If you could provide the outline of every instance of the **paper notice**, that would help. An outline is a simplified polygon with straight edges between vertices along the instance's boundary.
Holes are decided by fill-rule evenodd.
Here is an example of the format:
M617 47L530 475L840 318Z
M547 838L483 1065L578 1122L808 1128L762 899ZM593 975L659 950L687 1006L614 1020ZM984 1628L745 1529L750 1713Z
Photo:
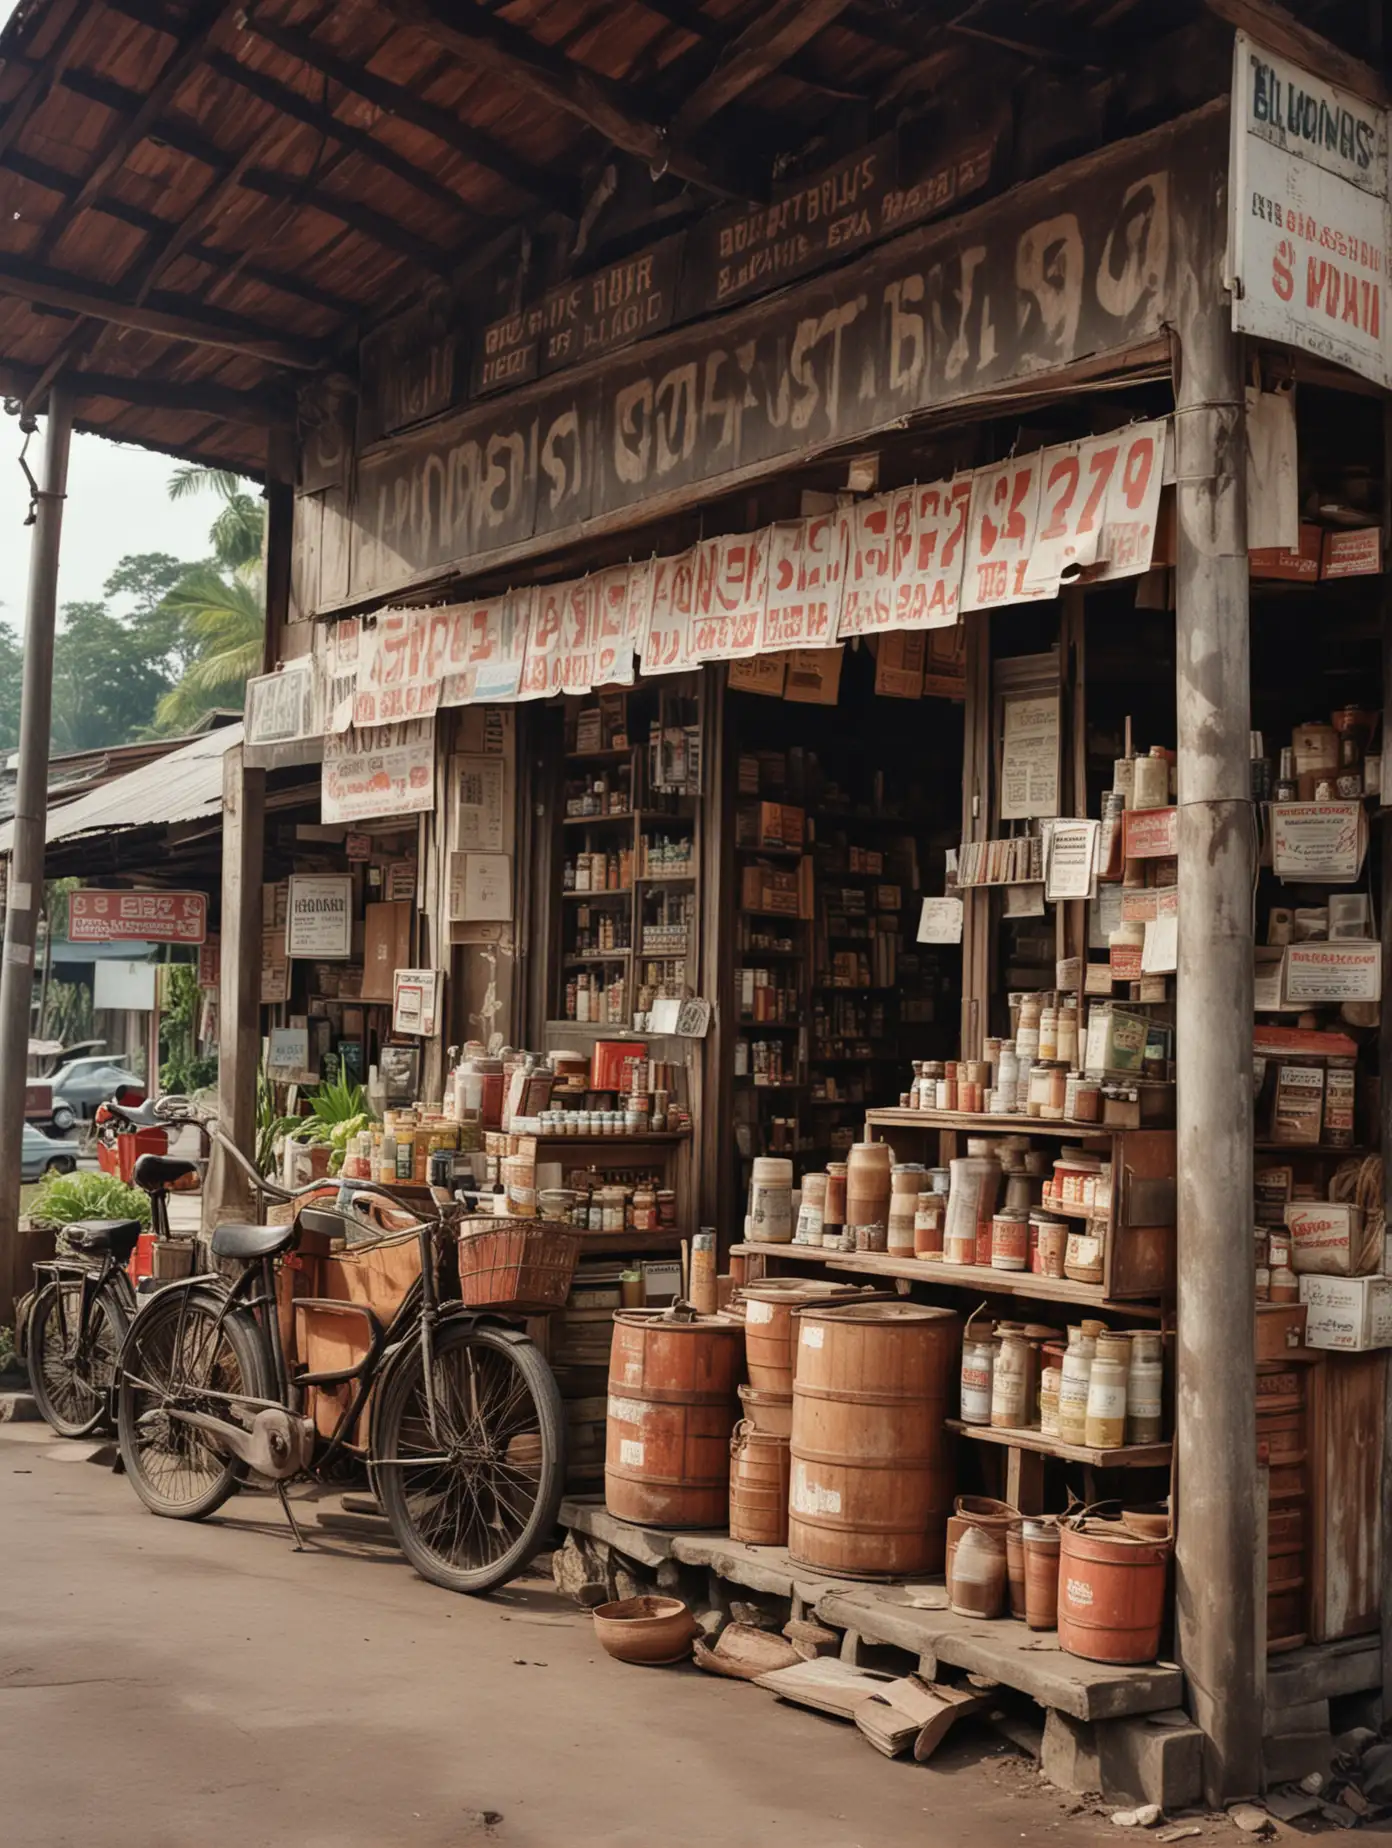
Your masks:
M961 942L963 929L963 902L960 898L938 897L923 898L916 941L923 943L954 944Z
M1358 878L1367 844L1366 820L1360 801L1280 803L1271 805L1273 868L1279 878L1298 883L1350 883Z
M1092 892L1099 821L1090 819L1055 820L1048 826L1045 837L1046 897L1050 900L1088 899Z
M1005 820L1055 816L1058 808L1058 785L1060 702L1057 694L1012 696L1004 701L1003 737L1001 767L1001 817Z
M1155 918L1145 923L1141 963L1142 974L1163 974L1175 972L1177 968L1177 916L1172 914Z

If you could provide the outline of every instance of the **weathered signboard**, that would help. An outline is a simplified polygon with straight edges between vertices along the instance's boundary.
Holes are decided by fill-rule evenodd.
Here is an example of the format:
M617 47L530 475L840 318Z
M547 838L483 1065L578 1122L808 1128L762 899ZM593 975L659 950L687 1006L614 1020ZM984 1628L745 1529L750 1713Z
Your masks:
M349 598L381 594L450 569L472 569L546 549L588 522L623 523L627 509L661 497L672 504L778 468L789 458L865 436L902 419L1098 355L1116 354L1156 337L1175 311L1178 212L1209 216L1225 132L1221 110L1211 108L1015 192L948 225L915 231L838 273L791 289L777 299L656 340L606 366L547 381L367 451L357 462Z
M430 302L365 335L360 345L361 402L360 415L361 441L370 442L448 410L463 396L460 360L461 335L447 326L447 303Z
M1235 45L1230 191L1233 327L1321 355L1383 385L1392 377L1388 328L1388 209L1389 149L1388 113L1322 80L1238 33Z
M207 898L205 893L181 891L79 889L69 893L68 938L75 943L134 941L197 945L204 944L207 934Z
M471 386L476 396L508 388L616 350L672 325L683 238L668 238L649 250L551 290L539 303L482 328L476 340Z

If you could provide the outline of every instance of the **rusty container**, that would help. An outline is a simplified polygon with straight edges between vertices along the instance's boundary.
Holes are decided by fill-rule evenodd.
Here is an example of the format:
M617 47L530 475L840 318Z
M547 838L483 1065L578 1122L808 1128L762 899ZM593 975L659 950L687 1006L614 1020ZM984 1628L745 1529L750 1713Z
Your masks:
M1144 1539L1129 1532L1118 1522L1087 1519L1061 1528L1058 1592L1058 1631L1061 1648L1083 1659L1118 1665L1144 1664L1157 1659L1165 1613L1170 1540Z
M881 1301L802 1308L797 1317L797 1361L793 1385L789 1549L795 1562L837 1575L892 1576L939 1571L943 1565L946 1524L953 1486L953 1453L945 1419L962 1336L960 1318L951 1310L910 1303Z
M1057 1523L1048 1517L1031 1517L1023 1521L1025 1619L1028 1627L1035 1630L1053 1630L1057 1625L1060 1547L1060 1536Z
M729 1531L731 1539L755 1545L784 1545L787 1539L790 1459L788 1441L757 1430L747 1421L740 1422L730 1443Z
M719 1317L677 1319L662 1311L617 1311L610 1359L605 1476L606 1507L617 1518L657 1527L723 1528L728 1516L730 1436L737 1419L736 1389L743 1352L743 1327Z
M745 1420L758 1432L780 1438L786 1443L791 1438L792 1410L792 1395L772 1394L743 1383L738 1390Z
M859 1287L806 1279L767 1279L743 1288L746 1365L749 1383L758 1390L787 1398L791 1395L795 1357L794 1344L794 1319L796 1311L806 1304L854 1299Z
M1026 1571L1022 1521L1012 1521L1006 1529L1007 1586L1009 1613L1013 1618L1026 1618Z

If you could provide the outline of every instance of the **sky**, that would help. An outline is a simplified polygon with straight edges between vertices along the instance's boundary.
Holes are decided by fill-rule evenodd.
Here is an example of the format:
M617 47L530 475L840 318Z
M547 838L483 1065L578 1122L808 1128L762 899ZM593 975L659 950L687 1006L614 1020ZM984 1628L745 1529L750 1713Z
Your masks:
M59 603L101 600L103 583L124 555L164 551L191 562L209 555L208 532L219 506L210 492L171 502L166 487L176 464L171 458L81 433L72 442L60 556ZM23 441L16 419L0 415L0 621L23 631L31 528L24 525L29 503L28 488L17 461ZM30 444L27 460L37 479L42 479L43 422ZM0 0L1 15L9 0Z

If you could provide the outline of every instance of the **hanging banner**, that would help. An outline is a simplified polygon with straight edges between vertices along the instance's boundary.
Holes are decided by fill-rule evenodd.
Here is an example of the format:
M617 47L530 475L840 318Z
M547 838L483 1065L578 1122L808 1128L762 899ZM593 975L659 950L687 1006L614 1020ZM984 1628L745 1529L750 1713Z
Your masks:
M326 732L341 733L351 726L356 696L358 664L361 646L362 622L357 618L347 618L320 628L316 633L316 648L323 637L321 667L324 683L323 711Z
M950 627L958 620L967 527L972 491L972 476L966 475L951 480L928 484L917 484L912 488L911 537L908 551L896 564L895 627L912 628ZM896 540L900 532L896 505Z
M1024 585L1038 526L1042 454L1034 454L977 471L973 479L961 608L966 611L989 609L1049 594L1045 591L1030 592Z
M354 731L326 740L323 766L321 819L325 822L348 822L425 812L434 808L434 721L419 720L400 725Z
M688 671L697 664L690 648L689 632L695 585L696 547L673 557L653 559L651 567L648 616L640 649L643 673L649 675Z
M455 606L447 671L441 691L440 704L445 707L516 699L520 687L533 594L530 587L474 603Z
M767 531L725 535L701 542L695 549L695 579L689 628L691 653L700 661L743 659L758 652L764 620L769 551Z
M1144 572L1150 567L1158 516L1167 424L1163 419L1081 442L1047 449L1040 458L1041 483L1038 528L1023 582L1026 594L1054 596L1064 583L1107 581Z
M248 767L267 768L311 762L318 757L321 731L320 698L321 675L312 656L307 655L284 664L273 674L252 677L246 684L243 756Z
M520 696L525 699L583 693L605 685L632 685L635 645L648 578L625 564L560 584L536 588L527 638Z
M840 612L844 556L844 544L839 517L834 511L776 524L768 529L768 573L759 652L829 645L835 638Z
M1380 384L1389 383L1388 287L1388 113L1309 73L1239 32L1235 39L1229 195L1232 311L1234 329L1320 355Z
M432 717L440 702L441 687L449 662L456 607L448 605L423 610L385 610L378 615L375 626L363 632L359 646L357 684L352 721L358 728L366 728Z
M883 632L894 624L894 495L879 495L842 510L841 529L845 560L842 603L837 634L841 639Z

